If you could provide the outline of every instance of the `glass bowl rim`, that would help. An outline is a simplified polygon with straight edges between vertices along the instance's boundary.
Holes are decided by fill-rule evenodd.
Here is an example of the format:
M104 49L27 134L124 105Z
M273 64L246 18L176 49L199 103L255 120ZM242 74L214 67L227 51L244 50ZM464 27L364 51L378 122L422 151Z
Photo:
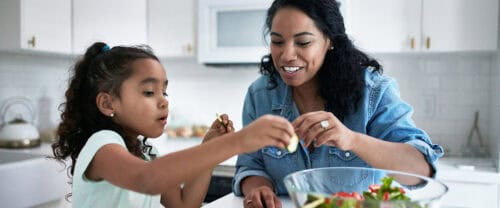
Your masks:
M446 194L449 190L448 186L442 182L436 179L421 175L400 171L384 169L365 167L323 167L319 168L315 168L300 170L289 174L284 177L283 181L287 190L290 194L291 191L300 192L305 192L303 191L292 187L286 182L295 175L303 174L309 172L326 170L335 169L343 169L347 170L350 169L357 170L380 171L387 173L399 174L407 176L411 176L426 180L427 181L431 181L438 184L443 187L443 191L436 196L424 198L422 201L433 201L439 199ZM323 193L316 193L322 195L327 196L327 194ZM436 175L437 173L433 174Z

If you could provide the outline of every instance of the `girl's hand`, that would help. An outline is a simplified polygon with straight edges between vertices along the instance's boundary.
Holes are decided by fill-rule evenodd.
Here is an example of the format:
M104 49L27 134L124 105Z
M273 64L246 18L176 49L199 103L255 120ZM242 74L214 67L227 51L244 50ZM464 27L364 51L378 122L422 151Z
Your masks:
M331 112L319 111L315 111L304 114L300 116L292 123L298 136L303 139L305 148L306 147L313 143L317 147L324 144L331 146L335 146L342 150L351 150L353 145L353 140L355 133L343 125Z
M210 128L205 135L202 143L206 142L212 139L213 138L229 133L234 132L233 122L229 119L227 114L224 114L220 115L220 118L224 124L224 126L218 119L218 118L214 120Z
M244 204L244 208L281 208L282 204L280 200L271 189L267 186L262 186L252 190L245 198L243 202Z
M269 115L264 115L259 118L251 123L247 126L238 132L241 143L241 148L243 152L252 152L266 146L274 146L280 148L285 148L288 144L291 138L294 133L293 127L289 121L284 118L279 116Z

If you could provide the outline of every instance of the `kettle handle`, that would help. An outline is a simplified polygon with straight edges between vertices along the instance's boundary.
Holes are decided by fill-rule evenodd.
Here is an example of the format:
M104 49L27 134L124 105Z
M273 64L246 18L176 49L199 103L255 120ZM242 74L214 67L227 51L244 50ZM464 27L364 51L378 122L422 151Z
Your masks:
M2 124L3 125L7 124L6 117L8 109L13 106L17 104L21 104L23 106L29 111L31 118L30 120L27 120L27 122L33 123L35 118L35 114L34 110L33 105L29 99L28 98L19 96L20 97L15 97L9 98L5 101L3 103L1 108L0 109L0 113Z

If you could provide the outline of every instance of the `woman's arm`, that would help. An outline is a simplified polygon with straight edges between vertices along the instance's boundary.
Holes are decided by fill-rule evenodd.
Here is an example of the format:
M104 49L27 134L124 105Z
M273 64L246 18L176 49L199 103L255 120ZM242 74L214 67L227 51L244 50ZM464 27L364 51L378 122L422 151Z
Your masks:
M431 165L426 160L423 154L411 145L397 142L389 142L359 133L354 133L352 140L352 151L362 159L372 166L377 168L384 169L403 171L431 177L433 173Z

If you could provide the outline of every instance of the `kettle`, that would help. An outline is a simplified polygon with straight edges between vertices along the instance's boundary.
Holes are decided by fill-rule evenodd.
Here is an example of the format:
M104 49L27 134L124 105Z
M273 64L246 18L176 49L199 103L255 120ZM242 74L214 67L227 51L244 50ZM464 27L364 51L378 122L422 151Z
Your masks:
M39 133L37 129L33 124L35 116L34 112L33 107L29 99L22 97L9 98L9 99L5 101L0 109L0 115L2 118L2 125L0 128L0 147L9 148L24 148L29 147L40 146L41 142ZM12 114L14 116L12 119Z

